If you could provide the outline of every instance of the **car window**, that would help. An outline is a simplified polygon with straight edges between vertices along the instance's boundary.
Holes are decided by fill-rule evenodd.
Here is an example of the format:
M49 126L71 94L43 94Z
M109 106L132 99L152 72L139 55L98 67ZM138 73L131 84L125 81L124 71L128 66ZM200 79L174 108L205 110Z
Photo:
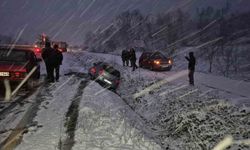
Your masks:
M152 53L143 53L142 55L142 59L146 59L150 57Z
M153 59L168 59L161 53L155 53L150 57Z
M27 58L26 56L26 52L21 50L20 51L18 50L11 50L11 51L8 49L1 49L0 52L0 61L9 61L13 62L11 61L16 62L26 62Z

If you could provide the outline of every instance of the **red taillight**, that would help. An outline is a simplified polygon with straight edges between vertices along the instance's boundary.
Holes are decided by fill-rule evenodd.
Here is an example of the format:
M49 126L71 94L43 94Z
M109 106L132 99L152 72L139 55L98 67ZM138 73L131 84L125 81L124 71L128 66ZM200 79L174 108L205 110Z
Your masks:
M93 75L94 74L96 73L96 69L95 68L91 68L90 71Z
M103 69L99 71L99 75L103 75L104 74L104 70Z
M18 78L22 75L21 74L20 72L16 72L14 73L16 78L17 76Z
M39 48L35 48L35 52L38 53L42 52L41 51L41 49Z
M26 74L26 72L15 71L17 72L12 72L11 75L12 77L17 78L24 78Z

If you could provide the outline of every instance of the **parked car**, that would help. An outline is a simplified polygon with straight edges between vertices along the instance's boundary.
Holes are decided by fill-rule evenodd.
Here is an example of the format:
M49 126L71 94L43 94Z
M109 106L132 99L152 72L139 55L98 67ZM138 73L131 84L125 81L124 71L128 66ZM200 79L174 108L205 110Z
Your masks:
M15 46L15 47L4 46L0 46L0 80L1 82L6 79L7 79L12 83L20 83L29 73L35 66L37 68L36 69L29 79L28 79L26 83L27 87L30 87L31 84L28 84L40 78L40 66L39 61L36 56L33 50L27 48Z
M161 53L159 52L143 52L139 59L139 66L143 68L149 68L151 70L163 70L170 71L172 67L173 63L173 62L172 58L168 58Z
M89 75L92 80L95 80L102 85L110 89L115 90L117 89L120 83L120 72L113 67L107 63L103 62L98 62L93 64L93 67L90 68L88 72Z

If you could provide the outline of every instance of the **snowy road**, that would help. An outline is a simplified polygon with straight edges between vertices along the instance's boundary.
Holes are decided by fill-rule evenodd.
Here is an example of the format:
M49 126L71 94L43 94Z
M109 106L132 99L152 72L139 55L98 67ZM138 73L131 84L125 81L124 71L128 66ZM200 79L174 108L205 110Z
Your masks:
M82 66L82 62L79 58L77 62L73 59L77 59L76 55L69 55L65 57L67 62L62 66L62 74L69 74L66 76L61 77L60 82L50 85L45 88L41 88L38 93L33 95L26 100L30 102L30 106L23 107L27 109L23 113L16 116L13 126L16 129L25 126L25 130L19 133L11 132L12 136L4 143L3 147L6 149L12 149L17 145L16 149L21 150L34 149L32 150L65 149L137 149L148 149L157 150L162 148L157 143L146 135L147 133L141 130L144 123L118 95L103 88L93 81L88 85L81 87L81 84L83 80L89 81L83 76L76 75L70 73L75 71L79 72L87 70L88 65L91 65L93 61L91 57L86 56L89 63ZM33 110L32 105L33 103L37 108ZM35 117L29 117L27 122L27 116L31 115ZM76 100L80 100L76 107ZM20 139L22 143L18 144L18 139ZM38 99L40 103L35 103ZM72 109L72 104L75 105ZM26 117L25 121L22 120Z
M174 149L201 149L206 147L211 149L222 137L228 134L236 135L235 138L242 138L235 133L245 130L244 136L248 136L249 130L248 115L240 113L242 109L220 103L225 101L218 94L229 96L234 95L236 99L243 96L247 97L248 93L243 90L237 92L237 83L241 83L240 87L249 88L248 83L240 82L199 73L196 74L197 82L197 86L193 87L188 87L185 71L181 75L179 71L161 72L154 72L143 69L139 69L134 72L128 67L121 66L120 57L107 54L96 54L85 52L65 53L65 60L61 70L61 74L68 74L61 77L60 82L51 85L26 99L25 101L31 102L38 99L43 99L36 110L32 121L33 125L27 126L21 142L16 148L19 150L48 150L57 149L70 150L105 149L109 150L132 149L158 150L167 148ZM102 88L99 84L90 81L84 74L93 62L104 60L114 65L122 73L122 82L117 94ZM13 121L12 127L19 127L18 124L22 118L23 114L27 113L29 109L25 110L28 106L22 108L22 113L17 114ZM6 125L11 122L9 120L1 120L1 125L2 129L8 129ZM191 128L188 134L182 126L187 122L192 122L186 125ZM132 97L136 94L146 90L144 89L151 89L136 98ZM212 127L207 124L213 124L214 120L224 125L223 129L215 123ZM222 130L214 132L213 126ZM159 84L165 79L170 82ZM210 119L202 121L205 115ZM216 137L210 136L210 134L218 134ZM196 119L203 122L197 124ZM207 130L199 130L205 126ZM223 86L224 82L229 84ZM239 128L232 128L237 125ZM225 108L229 112L224 112ZM202 134L196 134L202 131ZM208 140L211 144L207 144Z

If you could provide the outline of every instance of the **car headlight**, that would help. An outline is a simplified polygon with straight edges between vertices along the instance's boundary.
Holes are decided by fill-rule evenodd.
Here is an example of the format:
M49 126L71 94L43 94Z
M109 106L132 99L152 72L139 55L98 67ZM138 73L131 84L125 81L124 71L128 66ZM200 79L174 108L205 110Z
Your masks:
M153 62L158 65L160 64L160 61L156 60Z

